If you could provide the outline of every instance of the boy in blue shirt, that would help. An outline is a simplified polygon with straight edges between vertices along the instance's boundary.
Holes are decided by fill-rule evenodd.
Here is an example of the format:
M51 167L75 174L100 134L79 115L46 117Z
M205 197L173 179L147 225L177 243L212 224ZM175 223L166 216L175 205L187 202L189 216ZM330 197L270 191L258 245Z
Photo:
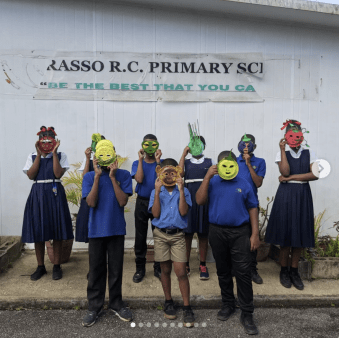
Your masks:
M146 258L147 248L147 243L148 221L153 219L152 214L148 212L148 206L151 193L154 188L155 181L157 177L155 170L156 166L160 164L160 158L162 154L160 149L158 149L159 144L155 135L151 134L148 134L143 138L142 147L138 152L139 160L133 161L131 173L131 177L135 179L137 183L135 191L138 194L135 209L135 243L134 247L136 259L136 271L133 277L133 282L138 283L142 281L145 275ZM161 271L159 262L154 262L154 276L160 279Z
M256 149L255 138L252 134L245 134L241 139L238 145L238 149L240 153L237 159L237 162L239 166L239 176L243 178L249 182L258 201L258 206L259 204L258 195L257 191L262 185L266 172L266 164L264 159L256 157L253 152ZM251 277L252 281L258 284L262 284L263 281L257 270L257 250L251 252L252 256L251 273Z
M190 289L188 277L186 273L186 252L185 235L183 231L187 226L187 216L189 209L192 205L190 193L183 185L183 180L180 175L182 170L174 159L165 159L156 170L159 176L156 181L155 188L151 194L149 208L154 217L152 224L155 228L153 233L154 239L155 260L160 262L161 268L161 282L165 296L164 317L168 319L176 319L176 310L171 295L171 278L172 262L177 277L179 281L179 287L183 298L184 306L184 326L189 327L193 327L195 319L194 314L190 306Z
M239 170L236 157L231 151L222 151L218 157L218 166L214 165L210 167L196 195L196 202L201 206L208 202L209 212L209 240L216 263L217 271L222 298L222 309L218 312L217 319L226 321L235 311L235 299L233 290L232 267L236 278L239 304L242 311L240 321L248 334L257 334L258 331L253 321L253 291L250 271L251 257L251 251L256 250L260 244L259 240L257 200L249 183L242 178L237 176Z
M82 192L82 197L85 198L90 208L88 229L89 227L89 272L87 292L88 304L88 311L83 320L82 325L88 327L94 324L104 304L108 265L109 304L109 308L121 319L125 321L132 321L132 314L122 300L122 281L124 246L124 237L126 233L126 223L124 217L124 207L127 203L128 197L132 195L132 181L129 172L125 170L118 169L115 150L112 143L107 140L103 140L97 143L95 157L93 161L94 171L86 174L83 179Z

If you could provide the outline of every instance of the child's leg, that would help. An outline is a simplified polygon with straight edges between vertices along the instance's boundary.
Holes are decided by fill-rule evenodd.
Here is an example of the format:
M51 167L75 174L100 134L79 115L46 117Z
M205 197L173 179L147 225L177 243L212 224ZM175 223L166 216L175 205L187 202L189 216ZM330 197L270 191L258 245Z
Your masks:
M187 233L185 233L186 250L187 260L188 263L190 259L191 247L193 238L193 234Z
M179 287L183 298L184 304L184 306L189 306L190 304L190 287L188 278L186 272L186 264L183 262L173 262L173 267L179 282Z
M298 265L303 248L292 248L292 258L291 267L294 268L298 268Z
M61 261L62 249L62 241L60 240L53 240L53 245L54 261L54 265L60 265Z
M161 281L166 300L170 300L172 299L171 294L171 277L172 263L169 259L168 261L162 262L160 262L161 272Z
M287 267L288 265L288 261L291 247L281 247L280 250L280 261L281 267Z
M45 242L36 242L35 245L35 251L37 259L38 265L40 266L44 265L44 260L45 246Z
M208 237L206 236L202 236L199 234L198 233L199 242L200 260L202 262L206 262L207 253L208 247Z

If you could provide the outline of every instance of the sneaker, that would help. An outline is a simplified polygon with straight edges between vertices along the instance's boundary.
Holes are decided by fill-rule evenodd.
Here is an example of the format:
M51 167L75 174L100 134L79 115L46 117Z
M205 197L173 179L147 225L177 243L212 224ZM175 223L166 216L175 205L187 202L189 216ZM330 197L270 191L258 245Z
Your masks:
M217 317L218 320L226 321L227 320L231 317L231 315L235 313L235 308L229 307L231 306L223 305L220 311L218 312Z
M166 303L165 301L164 310L164 317L171 320L176 319L177 317L176 313L177 311L175 307L173 300L171 303Z
M98 317L98 313L95 311L87 311L87 312L82 322L82 326L86 327L90 327L90 326L94 325Z
M290 280L293 285L299 290L303 290L304 289L304 285L298 272L290 272Z
M119 317L122 320L128 322L132 320L133 318L133 316L131 311L128 307L124 307L117 311L113 309L111 309L115 315Z
M258 334L258 330L256 326L253 321L253 317L252 313L246 313L242 312L240 318L240 322L244 328L246 333L250 335L256 335Z
M259 274L258 274L257 270L252 270L251 273L251 278L254 283L259 284L263 284L263 280Z
M285 271L281 271L280 274L280 281L281 285L282 285L287 288L291 288L292 285L290 275L288 271L287 270Z
M53 268L53 272L52 279L54 280L58 280L62 278L62 271L61 267L58 267L54 266Z
M145 275L145 270L141 269L137 269L133 277L133 281L134 283L138 283L142 281Z
M206 266L201 265L199 266L200 276L200 280L208 280L209 278L209 274L208 270Z
M161 282L161 269L157 268L154 268L154 276L157 277Z
M195 319L194 314L191 308L187 309L184 309L184 326L189 328L194 326Z
M44 274L48 274L47 273L45 266L38 266L36 270L30 277L30 278L32 281L36 281L40 279Z

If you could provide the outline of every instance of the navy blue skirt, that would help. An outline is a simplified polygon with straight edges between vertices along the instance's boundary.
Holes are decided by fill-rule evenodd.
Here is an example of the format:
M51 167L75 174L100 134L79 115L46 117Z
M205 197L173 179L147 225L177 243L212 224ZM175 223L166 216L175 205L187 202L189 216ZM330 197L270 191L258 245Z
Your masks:
M57 197L52 190L52 183L36 183L32 185L30 194L27 200L24 215L22 234L22 243L29 243L42 242L50 240L62 240L73 239L72 223L68 205L64 189L61 183L55 183L57 186Z
M294 247L299 248L314 247L315 243L314 238L314 216L312 195L309 183L302 184L296 183L280 183L270 215L265 237L265 241L269 243L285 247Z

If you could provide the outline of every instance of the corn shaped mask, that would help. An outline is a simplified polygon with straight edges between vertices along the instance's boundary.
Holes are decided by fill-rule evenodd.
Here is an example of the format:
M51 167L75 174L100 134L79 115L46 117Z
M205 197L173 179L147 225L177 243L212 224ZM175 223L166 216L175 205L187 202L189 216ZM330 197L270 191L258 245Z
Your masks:
M116 161L117 157L114 147L111 141L107 140L102 140L97 143L96 147L95 156L100 166L108 166Z

